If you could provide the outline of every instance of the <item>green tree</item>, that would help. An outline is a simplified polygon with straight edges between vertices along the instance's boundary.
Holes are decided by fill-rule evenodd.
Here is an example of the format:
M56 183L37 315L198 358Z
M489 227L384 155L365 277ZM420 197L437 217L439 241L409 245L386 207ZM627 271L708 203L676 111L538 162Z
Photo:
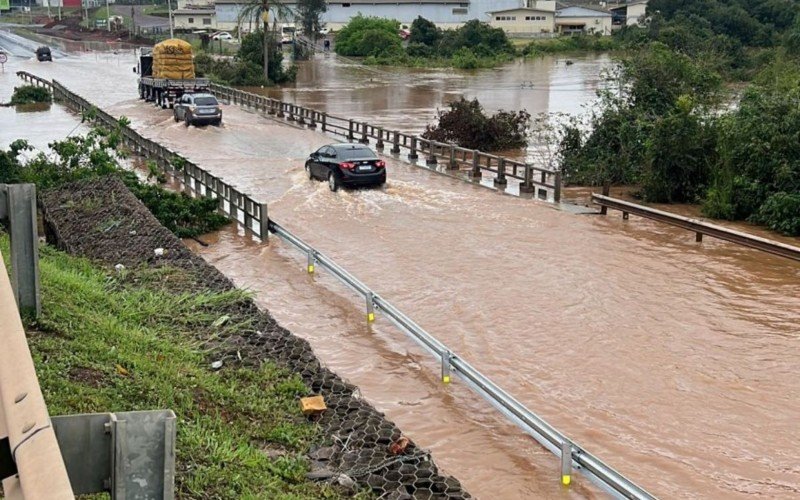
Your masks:
M442 35L441 30L432 22L419 15L413 22L411 26L411 34L409 40L410 43L416 43L425 45L429 47L434 47L439 41Z
M337 33L335 50L339 55L361 57L390 55L402 53L402 44L398 34L400 23L395 20L373 17L365 17L360 14L355 17L341 30Z
M321 15L327 11L327 4L326 0L298 0L297 7L297 16L300 20L301 25L306 35L315 43L320 30L324 27Z
M260 20L262 25L260 32L262 49L261 54L262 58L260 64L263 69L264 80L269 80L270 57L273 52L269 47L271 41L275 39L274 33L270 33L269 26L269 18L279 16L284 18L288 18L292 15L290 10L286 7L282 1L276 0L246 0L244 6L240 12L240 21L247 19L251 19Z

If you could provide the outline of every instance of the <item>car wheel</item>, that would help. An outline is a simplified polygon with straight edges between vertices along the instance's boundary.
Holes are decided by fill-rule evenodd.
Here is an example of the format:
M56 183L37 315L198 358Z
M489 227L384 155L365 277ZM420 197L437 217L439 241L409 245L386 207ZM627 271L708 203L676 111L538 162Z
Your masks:
M339 188L340 186L340 182L336 175L332 172L330 172L328 176L328 183L329 187L332 192L336 192Z
M312 175L311 169L308 163L306 163L305 166L305 170L309 180L313 180L314 178L313 173Z
M185 126L188 127L191 125L191 120L188 114L185 117Z
M221 119L217 119L219 120L215 120L213 124L216 126L220 126L221 124Z
M179 122L179 118L176 110L173 114L174 120L176 123Z

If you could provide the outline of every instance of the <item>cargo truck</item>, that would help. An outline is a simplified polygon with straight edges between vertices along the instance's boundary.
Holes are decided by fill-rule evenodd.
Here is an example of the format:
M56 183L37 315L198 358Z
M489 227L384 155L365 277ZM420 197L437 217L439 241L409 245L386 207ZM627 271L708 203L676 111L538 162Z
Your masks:
M191 45L187 42L177 39L168 39L152 47L143 47L138 50L139 55L137 67L133 69L139 74L138 86L140 98L164 108L172 108L176 102L186 93L208 92L210 84L209 78L195 78L194 64Z

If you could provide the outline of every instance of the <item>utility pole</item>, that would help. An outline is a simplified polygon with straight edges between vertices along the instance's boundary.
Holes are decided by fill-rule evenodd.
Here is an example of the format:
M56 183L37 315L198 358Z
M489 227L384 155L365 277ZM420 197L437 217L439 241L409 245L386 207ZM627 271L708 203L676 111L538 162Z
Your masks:
M167 0L168 6L169 15L170 31L170 38L174 38L174 36L173 25L174 25L172 12L171 5L171 0Z
M106 0L106 6L107 20L106 18L107 30L111 32L110 15L109 0Z
M131 8L131 30L129 34L129 39L132 39L133 36L135 36L135 31L136 27L135 22L135 9L132 3Z
M51 0L47 0L47 12L48 18L51 18L50 1Z

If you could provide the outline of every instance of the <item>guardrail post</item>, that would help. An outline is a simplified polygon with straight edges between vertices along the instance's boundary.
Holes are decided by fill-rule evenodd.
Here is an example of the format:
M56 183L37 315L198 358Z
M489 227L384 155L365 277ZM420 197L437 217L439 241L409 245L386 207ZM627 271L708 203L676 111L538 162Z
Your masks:
M571 482L572 468L572 448L571 443L566 440L562 442L561 449L561 483L566 486L569 486Z
M279 101L278 104L278 108L276 116L279 118L284 118L285 116L283 108L284 108L284 103Z
M275 115L276 113L275 107L276 102L273 98L269 98L269 110L266 112L270 115Z
M347 134L348 141L352 142L354 139L354 124L353 120L349 120L348 123L348 136Z
M451 143L450 145L449 166L450 169L457 169L458 167L458 163L456 162L455 155L455 145Z
M327 113L322 113L321 116L321 130L323 133L327 131Z
M36 193L35 184L8 184L0 186L0 203L4 202L5 208L4 212L9 221L10 238L11 278L15 299L21 312L32 314L37 318L41 312L40 286L38 260L38 243Z
M426 158L426 165L437 165L438 161L435 154L436 143L433 141L429 141L429 152Z
M268 208L267 203L261 203L259 211L260 215L259 224L259 236L263 242L268 241L269 227Z
M287 104L288 112L287 121L295 121L295 116L294 116L296 111L295 106L292 104Z
M305 120L304 116L306 112L306 109L302 107L296 107L297 114L298 116L297 122L301 125L305 125Z
M229 213L231 218L238 223L238 210L239 196L240 196L239 192L235 190L231 190L231 195L229 203Z
M418 159L417 148L417 139L414 135L410 139L410 150L408 155L408 159L411 160L416 160Z
M253 231L252 225L252 221L253 217L251 214L254 208L248 197L245 197L244 200L243 223L245 230Z
M696 235L696 242L702 242L703 238L703 233L699 232L697 232Z
M384 139L383 141L384 132L383 128L378 128L378 136L377 141L375 147L379 150L383 150L384 148Z
M366 296L366 300L367 322L369 323L374 322L375 318L374 307L374 296L372 292L367 292Z
M317 114L318 116L318 112L314 110L309 110L309 118L308 127L311 128L315 129L317 127L316 118Z
M501 157L498 161L498 172L497 176L494 180L495 187L505 187L507 184L507 180L505 174L505 159Z
M399 154L400 152L399 137L399 131L394 131L393 134L393 145L390 151L393 154Z
M535 190L532 179L533 172L533 168L531 164L526 164L524 172L524 180L519 189L520 193L533 193Z
M554 177L554 203L560 203L561 197L561 191L562 175L561 171L556 171Z
M367 133L368 125L364 122L360 123L361 129L361 138L359 142L360 142L364 144L369 144L369 141Z
M473 179L480 179L482 176L480 165L480 152L477 150L473 150L471 175Z
M605 182L604 181L602 194L605 196L608 196L610 192L610 182ZM602 204L600 214L603 215L607 215L608 209L608 207Z
M449 351L445 351L441 356L441 376L443 384L449 384L451 381L451 363L452 353Z
M308 274L313 274L315 271L316 256L313 250L309 250L307 253L307 270Z
M623 211L622 214L623 220L628 220L629 218L629 213L625 211Z

